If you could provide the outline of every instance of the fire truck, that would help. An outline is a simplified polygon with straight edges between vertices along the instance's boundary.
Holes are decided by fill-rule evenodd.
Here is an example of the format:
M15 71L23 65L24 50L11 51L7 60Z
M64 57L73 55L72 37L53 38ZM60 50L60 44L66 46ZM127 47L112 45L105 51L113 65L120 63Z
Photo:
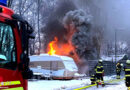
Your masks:
M29 68L29 58L28 49L29 39L34 38L33 34L32 36L33 30L31 26L30 26L28 22L18 15L14 13L14 11L7 7L7 0L0 0L0 90L28 90L27 87L27 79L29 79L31 78L33 73L32 72Z

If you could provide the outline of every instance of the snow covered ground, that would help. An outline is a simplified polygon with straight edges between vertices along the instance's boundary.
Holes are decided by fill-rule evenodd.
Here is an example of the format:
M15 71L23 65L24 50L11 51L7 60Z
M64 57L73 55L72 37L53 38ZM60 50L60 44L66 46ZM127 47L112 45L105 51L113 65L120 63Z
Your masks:
M90 80L88 79L83 79L81 80L65 80L67 81L63 80L47 80L33 81L29 81L28 84L29 90L60 90L64 89L65 90L67 88L75 87L80 86L81 87L85 85L86 84L90 84Z
M90 84L90 82L89 77L88 79L72 80L45 80L29 81L28 85L29 83L29 90L72 90L76 88L82 87ZM95 86L88 88L86 89L89 90L127 90L126 85L125 87L125 83L124 81L121 81L117 82L109 83L104 87L99 86L99 88L98 88ZM105 76L104 79L105 81L115 79L116 76L114 75L112 76Z

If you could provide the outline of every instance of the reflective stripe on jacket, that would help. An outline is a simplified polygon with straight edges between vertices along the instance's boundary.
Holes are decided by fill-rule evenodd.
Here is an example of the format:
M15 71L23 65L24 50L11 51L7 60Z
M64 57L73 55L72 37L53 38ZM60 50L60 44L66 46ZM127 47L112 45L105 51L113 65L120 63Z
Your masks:
M95 69L95 72L99 74L105 73L104 72L103 65L97 65Z
M125 73L125 77L130 77L130 65L126 65L124 68Z

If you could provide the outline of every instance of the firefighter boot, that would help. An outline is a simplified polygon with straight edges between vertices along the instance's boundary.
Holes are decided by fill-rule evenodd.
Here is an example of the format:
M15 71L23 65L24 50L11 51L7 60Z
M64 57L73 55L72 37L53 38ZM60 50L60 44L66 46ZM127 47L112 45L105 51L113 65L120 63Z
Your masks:
M97 86L98 89L99 82L98 81L96 86Z
M100 84L100 80L95 81L97 82L97 89Z
M118 76L115 78L120 79L120 75L116 75Z
M106 86L105 85L103 80L101 83L102 83L102 87Z
M105 85L103 80L102 83L102 87L106 86Z
M92 80L91 85L96 83L93 81Z

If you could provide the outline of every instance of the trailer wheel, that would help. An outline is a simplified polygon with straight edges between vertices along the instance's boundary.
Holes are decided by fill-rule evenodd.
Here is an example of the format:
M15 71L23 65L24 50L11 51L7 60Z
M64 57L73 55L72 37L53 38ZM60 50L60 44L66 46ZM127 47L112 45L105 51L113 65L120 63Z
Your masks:
M38 76L38 79L41 80L41 76Z
M40 80L41 78L42 77L38 75L34 75L33 78L34 79Z
M41 76L37 75L36 74L36 79L40 80L41 78Z

